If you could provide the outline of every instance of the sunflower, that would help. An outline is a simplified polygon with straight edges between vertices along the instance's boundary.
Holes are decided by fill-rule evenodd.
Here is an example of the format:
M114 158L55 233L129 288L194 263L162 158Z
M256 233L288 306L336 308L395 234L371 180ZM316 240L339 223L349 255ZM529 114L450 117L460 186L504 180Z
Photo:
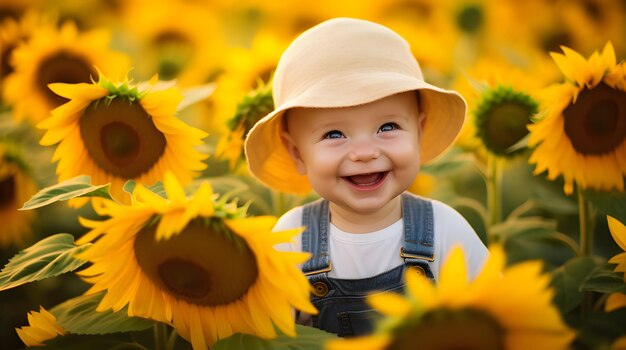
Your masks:
M25 13L37 3L32 0L0 0L0 22L4 21L8 19L17 20Z
M44 346L44 342L60 335L64 335L65 331L56 321L56 317L42 307L40 305L40 312L32 311L28 313L28 321L30 326L25 326L20 328L16 328L16 332L22 341L27 347L34 346Z
M540 261L525 262L505 269L505 257L501 246L491 249L491 254L482 271L472 283L468 283L466 266L461 248L455 248L443 266L437 286L410 268L406 273L407 293L406 297L391 293L372 294L368 300L372 306L386 316L375 333L369 336L347 340L331 341L327 346L327 350L359 349L380 350L401 349L413 349L417 343L425 349L548 349L552 350L567 349L575 334L564 325L557 309L550 303L554 293L548 287L551 278L541 273Z
M137 1L129 2L124 8L123 22L129 33L133 35L137 41L137 60L146 63L139 67L139 74L146 78L157 72L161 79L168 80L175 79L183 86L205 83L214 79L216 74L221 69L223 54L225 50L224 36L215 15L204 6L190 2L162 0L156 1ZM172 15L185 20L172 20Z
M230 169L233 171L242 159L242 153L245 136L259 119L271 112L274 108L271 85L260 81L259 86L247 94L237 106L234 117L227 122L229 131L218 142L215 152L216 159L225 159L229 160Z
M487 150L496 155L508 157L513 156L523 149L519 148L514 150L510 149L523 139L528 133L527 125L531 122L531 117L538 112L538 104L525 92L516 90L510 86L499 85L483 92L478 100L476 109L473 111L476 134Z
M14 72L7 77L3 85L3 95L6 102L13 107L13 114L18 121L28 116L35 122L39 122L50 115L50 111L68 101L49 90L48 83L87 83L98 76L94 66L115 77L119 77L126 73L129 67L129 61L126 56L109 50L110 33L105 30L92 31L81 34L73 23L69 22L58 29L48 26L41 27L35 30L30 39L19 46L13 52L9 62L13 66Z
M531 53L523 56L519 55L512 57L497 53L486 53L462 76L457 79L453 88L465 97L468 105L468 122L464 124L456 144L463 148L474 152L482 159L486 158L487 150L492 154L506 156L516 154L511 148L528 134L527 126L531 121L531 117L537 110L535 91L555 81L555 70L552 66L548 67L543 60Z
M152 84L133 85L127 80L116 84L101 74L99 82L88 84L51 84L50 88L60 96L71 100L52 111L52 116L38 124L39 128L47 130L40 142L43 146L58 144L52 161L59 160L57 171L59 182L80 175L89 175L93 185L111 183L110 191L114 198L128 202L128 197L123 190L123 185L129 178L145 184L152 184L162 179L164 173L170 170L185 184L190 182L197 171L204 169L206 165L201 161L207 157L195 150L194 146L200 145L207 134L184 123L175 116L176 109L182 98L181 94L175 87L159 90Z
M264 90L259 86L259 82L269 82L275 69L281 54L285 49L289 42L286 37L270 30L260 30L253 38L249 48L236 47L226 51L224 70L217 80L217 88L212 97L215 109L214 124L214 129L219 133L223 134L235 129L225 127L237 112L238 106L254 88L261 92L267 92L271 94L271 90Z
M557 16L561 17L563 28L567 28L572 35L572 39L579 44L580 49L589 52L609 40L615 43L617 51L623 51L626 47L623 38L625 28L623 23L626 19L626 3L618 1L608 0L575 0L571 1L562 1L558 6Z
M624 252L620 253L609 260L609 263L617 264L615 271L623 273L626 272L626 226L613 217L607 216L608 225L612 236L615 241ZM617 292L609 295L605 305L605 310L608 312L622 307L626 307L626 294ZM626 275L624 275L624 281L626 284Z
M272 247L276 244L288 241L300 233L299 229L270 233L276 219L272 217L244 217L244 210L222 199L216 201L208 183L203 183L192 197L187 198L182 187L170 172L164 177L164 186L168 199L163 198L140 186L133 192L134 204L130 208L107 200L95 209L99 214L111 217L104 222L81 220L84 225L93 229L78 241L79 245L100 238L79 257L94 264L79 273L85 280L93 285L86 293L107 292L97 310L119 310L128 304L128 316L138 316L171 324L182 337L191 341L194 349L205 349L218 339L224 338L238 331L270 339L276 335L273 323L283 332L293 336L295 332L291 306L313 314L317 312L309 301L309 284L296 266L306 260L309 255L305 253L279 252Z
M285 33L290 36L294 36L325 20L338 16L342 16L360 18L365 18L373 12L372 4L362 0L346 0L342 1L324 0L307 0L299 1L297 6L285 6L285 2L275 1L251 0L252 8L260 10L265 16L263 26L272 28L280 32Z
M409 192L416 194L416 195L427 196L433 191L436 185L436 181L434 176L430 174L424 172L420 172L412 183L407 190Z
M535 175L547 170L549 179L553 180L562 174L565 182L564 192L571 195L574 182L582 189L591 188L603 191L624 190L624 177L626 169L626 66L622 63L617 65L613 47L609 41L604 48L602 54L594 52L587 61L581 55L566 47L562 47L564 54L552 53L552 56L568 81L552 86L541 95L542 109L546 110L546 116L529 127L530 133L529 146L536 146L529 160L536 165Z
M13 66L9 62L13 51L18 45L29 38L36 27L43 24L37 22L41 21L34 12L27 12L18 21L12 18L8 18L0 21L0 93L2 90L2 83L7 76L11 74L14 70Z
M0 233L0 247L7 248L12 245L22 246L28 239L32 235L31 224L34 218L34 212L28 211L17 211L37 190L35 183L26 164L17 151L17 146L7 142L2 142L0 145L0 221L3 227Z

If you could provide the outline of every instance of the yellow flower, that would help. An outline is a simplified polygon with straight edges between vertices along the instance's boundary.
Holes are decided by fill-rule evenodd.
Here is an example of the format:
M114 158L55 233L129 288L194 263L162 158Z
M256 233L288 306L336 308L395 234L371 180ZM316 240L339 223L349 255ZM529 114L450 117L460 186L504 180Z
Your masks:
M221 137L217 144L214 155L216 159L225 159L229 161L229 168L234 171L242 158L242 154L244 143L245 132L243 125L240 125L230 132Z
M602 54L594 52L588 60L568 47L562 47L564 54L552 53L552 57L568 80L562 84L550 86L542 95L542 109L546 111L545 117L529 127L530 133L529 146L536 146L529 162L536 164L535 175L548 170L548 179L553 180L562 174L565 182L564 192L571 195L574 182L582 189L591 188L603 191L624 190L624 175L626 175L626 67L622 62L617 66L613 47L609 41L604 48Z
M58 144L52 160L58 162L57 173L61 181L80 175L89 175L93 185L111 183L111 193L115 199L128 203L129 197L123 190L123 184L130 179L149 185L161 180L166 171L171 171L185 184L189 183L198 171L206 167L202 160L207 157L194 149L207 134L202 131L189 126L175 116L177 107L182 99L181 93L174 87L159 90L155 84L132 85L127 81L114 83L101 75L99 83L85 84L51 84L50 88L56 93L70 101L52 111L52 116L37 125L47 131L39 142L45 146Z
M259 86L255 89L251 91L240 101L232 118L227 121L227 125L229 130L219 141L214 154L217 159L225 159L229 160L230 169L234 171L243 159L242 155L245 136L258 120L262 118L274 109L271 84L259 81Z
M626 48L624 40L624 23L626 19L626 4L610 0L576 0L572 1L564 1L560 3L555 15L562 18L558 23L559 27L564 28L570 35L573 42L582 50L589 52L598 46L609 40L615 43L617 51L623 52Z
M130 1L124 10L123 22L131 35L137 40L137 60L142 62L138 73L146 79L156 72L162 80L176 79L181 86L186 86L205 83L212 80L221 68L223 55L225 49L224 36L215 15L204 6L190 2L162 0L152 1Z
M2 84L5 78L14 71L10 58L15 48L23 41L29 38L37 25L41 25L38 21L40 20L34 12L27 12L18 21L12 18L8 18L0 21L0 93L2 90Z
M422 196L428 196L433 190L436 185L435 177L429 174L421 172L417 176L413 182L406 191Z
M499 85L488 89L481 94L476 107L472 112L476 129L476 134L484 146L491 153L503 157L510 157L519 153L523 148L514 149L516 145L528 134L527 126L531 121L531 117L538 112L538 104L526 93L508 86Z
M32 8L36 5L36 1L32 0L4 0L0 2L0 22L9 19L15 20L19 18L26 12L31 8Z
M505 269L505 258L502 248L498 246L491 249L491 254L482 271L472 283L468 281L467 270L461 249L455 248L443 266L437 286L410 268L405 274L407 289L406 297L393 293L372 294L368 300L373 307L386 316L375 333L367 337L350 340L331 341L327 346L327 350L360 349L380 350L403 349L413 349L416 343L425 349L491 349L524 350L528 349L549 350L567 349L575 334L565 326L557 310L551 303L553 292L549 287L550 277L541 273L541 264L537 261L525 262Z
M235 128L226 128L228 122L237 112L238 107L250 92L254 90L258 92L262 91L264 84L269 82L275 69L281 54L290 42L285 37L270 30L260 30L253 38L249 48L236 47L226 51L224 70L217 80L217 87L212 99L214 106L214 115L209 128L220 134L226 134ZM271 90L266 89L263 91L269 91L271 101ZM268 83L267 88L271 89Z
M128 305L128 316L138 316L171 324L181 336L190 341L194 349L206 349L217 340L239 332L270 338L276 335L273 323L287 335L295 335L292 307L308 312L317 313L309 300L309 283L296 266L310 257L307 253L279 252L272 247L276 244L289 241L302 231L299 229L270 233L276 219L272 217L257 217L243 218L243 212L224 200L216 201L208 183L203 183L192 197L187 198L183 188L169 172L165 177L164 186L168 199L163 198L140 186L134 191L134 205L128 208L107 200L95 209L99 214L111 217L105 222L82 220L82 224L93 229L78 241L78 245L95 240L94 245L78 256L94 264L79 273L85 280L93 285L87 294L108 290L97 310L119 310Z
M129 67L129 60L125 55L111 51L108 47L110 39L110 33L105 30L97 30L84 33L79 33L75 25L68 22L58 30L50 26L43 26L34 31L30 39L19 46L13 51L10 63L13 64L14 72L8 76L3 84L3 95L6 102L13 107L13 114L16 119L20 120L26 117L31 118L34 122L38 122L49 116L51 110L65 103L67 99L57 95L48 88L49 83L89 83L92 78L97 79L98 75L95 67L112 76L119 77L126 73Z
M462 94L466 99L469 111L468 120L464 125L456 144L475 153L482 159L486 152L502 156L511 156L519 153L523 148L517 148L517 143L523 139L528 133L527 126L531 121L531 117L537 110L536 97L533 92L554 81L554 69L548 70L543 61L530 54L513 62L510 58L500 54L485 54L462 76L455 82L454 89Z
M35 213L31 211L17 211L32 195L36 193L36 185L25 164L16 150L16 146L3 142L0 146L0 221L2 224L2 230L0 230L0 248L7 248L12 245L23 246L32 235L31 224L34 218Z
M372 12L371 5L362 0L345 0L341 1L327 0L303 0L299 1L297 6L289 6L290 2L286 1L275 1L251 0L247 8L238 9L241 11L260 11L262 14L262 26L266 28L270 27L274 30L292 37L323 21L334 17L341 16L359 18L365 18L365 15Z
M613 238L618 245L624 252L618 254L610 259L608 263L617 264L615 271L624 273L626 270L626 226L611 216L607 216L608 225ZM608 312L622 307L626 307L626 294L617 292L609 295L605 305L605 310ZM624 275L624 281L626 284L626 275Z
M40 306L40 312L32 311L28 313L28 321L30 326L26 326L16 329L17 334L26 346L44 346L44 342L66 333L64 329L56 322L56 317Z

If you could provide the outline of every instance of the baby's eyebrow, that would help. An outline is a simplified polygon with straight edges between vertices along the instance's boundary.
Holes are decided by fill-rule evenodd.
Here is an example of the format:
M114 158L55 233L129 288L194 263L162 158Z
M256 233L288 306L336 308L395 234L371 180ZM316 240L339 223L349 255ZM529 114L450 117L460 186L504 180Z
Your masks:
M399 113L398 113L396 114L385 114L380 116L379 119L386 119L403 120L407 121L414 116L411 115Z

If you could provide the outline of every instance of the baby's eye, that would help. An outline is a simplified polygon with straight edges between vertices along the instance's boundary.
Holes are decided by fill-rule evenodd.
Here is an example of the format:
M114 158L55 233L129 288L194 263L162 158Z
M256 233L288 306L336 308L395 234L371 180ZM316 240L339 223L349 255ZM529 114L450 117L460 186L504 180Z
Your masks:
M326 139L332 139L343 138L344 136L344 135L341 131L335 130L333 130L326 133L323 138Z
M381 126L378 131L379 132L386 132L394 130L399 129L399 128L398 124L391 122L390 123L386 123Z

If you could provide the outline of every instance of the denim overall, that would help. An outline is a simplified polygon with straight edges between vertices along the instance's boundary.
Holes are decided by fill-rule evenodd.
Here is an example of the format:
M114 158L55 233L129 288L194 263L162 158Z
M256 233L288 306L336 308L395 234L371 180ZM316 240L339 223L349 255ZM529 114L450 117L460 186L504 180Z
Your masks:
M320 314L313 316L313 326L317 328L343 336L355 336L370 333L373 329L373 322L380 316L365 303L365 296L375 291L388 291L403 292L404 286L403 274L406 266L413 266L418 272L432 279L433 275L427 263L434 261L433 211L431 202L408 193L402 193L402 215L404 226L404 240L402 248L398 253L404 260L404 264L378 275L362 279L341 279L328 277L328 272L332 271L332 264L329 259L328 238L330 224L328 201L321 199L303 206L302 223L306 228L302 235L302 251L311 252L312 256L302 267L302 271L307 277L313 288L311 300L318 310Z

